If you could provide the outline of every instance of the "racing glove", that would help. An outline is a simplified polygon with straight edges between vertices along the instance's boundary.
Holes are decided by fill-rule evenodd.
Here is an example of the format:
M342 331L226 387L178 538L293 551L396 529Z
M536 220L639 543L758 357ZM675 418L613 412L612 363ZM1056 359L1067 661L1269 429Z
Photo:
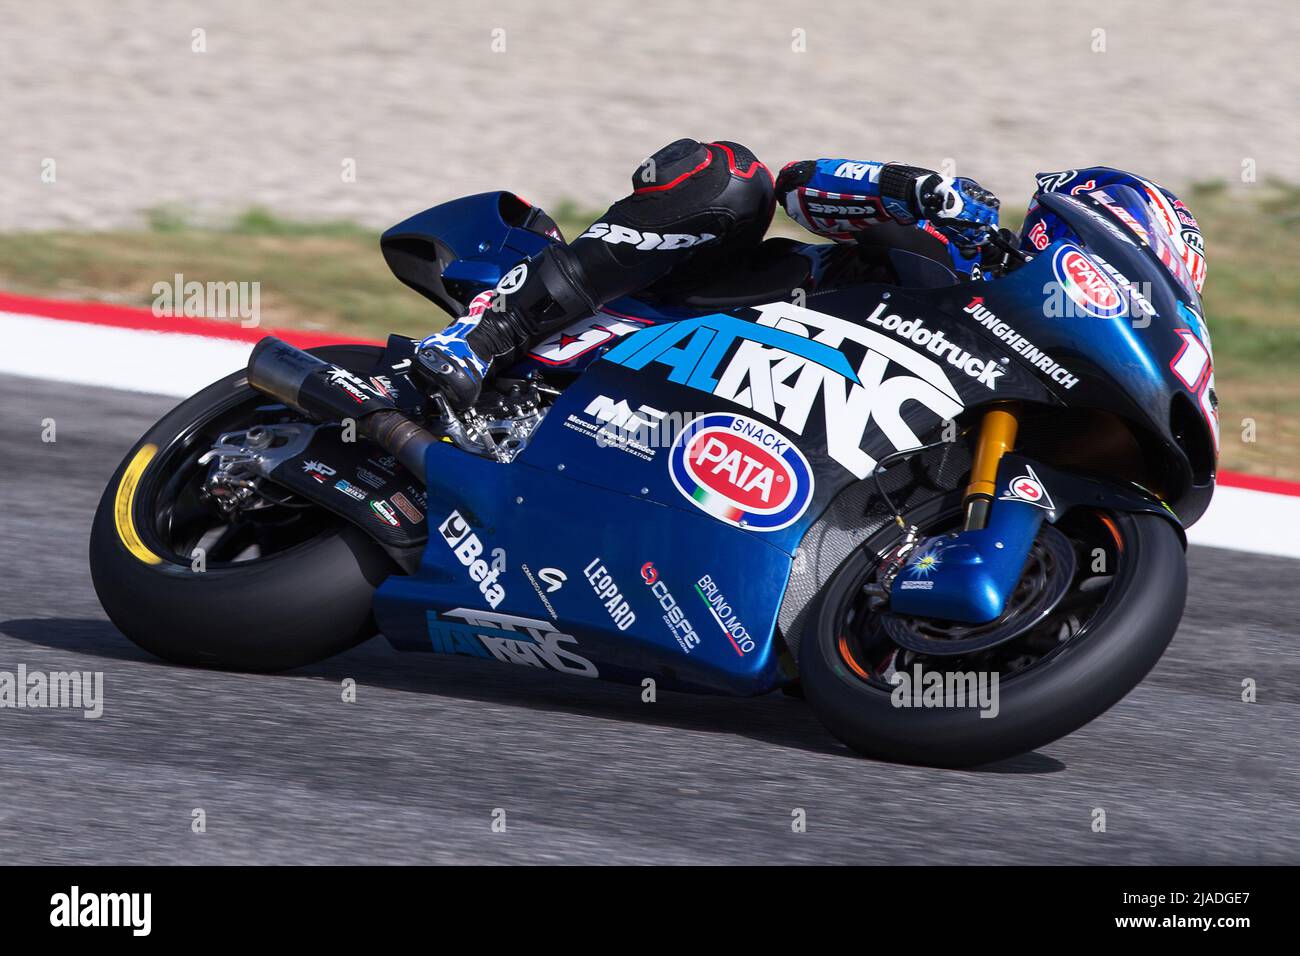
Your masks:
M972 179L964 177L946 177L927 169L890 163L883 166L880 175L880 190L884 207L897 222L909 223L924 219L954 228L960 234L974 239L981 231L978 225L997 226L1000 202L995 196Z

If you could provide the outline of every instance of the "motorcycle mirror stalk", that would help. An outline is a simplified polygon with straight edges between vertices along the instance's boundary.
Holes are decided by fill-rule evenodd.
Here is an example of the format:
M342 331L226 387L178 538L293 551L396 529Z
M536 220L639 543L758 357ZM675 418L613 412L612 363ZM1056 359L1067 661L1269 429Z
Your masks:
M394 456L415 475L424 476L426 451L438 438L399 410L390 398L379 393L358 375L340 366L326 362L273 336L267 336L258 342L249 358L246 375L251 386L317 421L327 422L356 421L360 433Z

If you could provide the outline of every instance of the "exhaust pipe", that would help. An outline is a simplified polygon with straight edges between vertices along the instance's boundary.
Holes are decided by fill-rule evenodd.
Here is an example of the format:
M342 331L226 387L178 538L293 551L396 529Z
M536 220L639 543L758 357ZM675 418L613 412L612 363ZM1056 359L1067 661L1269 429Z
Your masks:
M358 430L392 455L422 481L425 474L425 452L438 438L397 409L391 399L376 392L358 376L343 367L330 363L272 336L260 340L252 351L247 368L247 379L251 386L318 421L335 422L351 419L357 422Z

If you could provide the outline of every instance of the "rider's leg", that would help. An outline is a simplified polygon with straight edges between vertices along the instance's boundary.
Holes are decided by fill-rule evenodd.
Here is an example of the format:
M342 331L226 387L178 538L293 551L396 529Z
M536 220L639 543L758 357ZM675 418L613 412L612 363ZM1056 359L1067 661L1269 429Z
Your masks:
M554 245L509 271L495 290L476 299L467 315L444 330L423 340L418 356L423 370L458 410L474 403L486 377L513 359L519 350L622 295L722 265L726 260L749 255L761 240L775 208L772 174L745 147L729 142L703 143L683 138L656 152L632 175L633 192L615 203L573 243Z

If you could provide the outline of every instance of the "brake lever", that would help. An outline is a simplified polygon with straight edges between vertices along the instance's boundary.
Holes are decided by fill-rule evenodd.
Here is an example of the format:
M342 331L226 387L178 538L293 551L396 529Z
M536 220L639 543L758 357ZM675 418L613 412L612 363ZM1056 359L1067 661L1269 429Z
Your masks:
M1033 256L1026 253L1004 238L1000 227L974 220L960 219L948 219L946 220L932 220L939 228L944 228L959 245L965 255L971 255L983 245L992 245L1007 255L1015 258L1023 264L1033 261ZM981 234L974 240L961 234L960 228L969 228L978 230Z
M989 226L987 236L990 243L1008 255L1017 258L1022 264L1033 261L1033 256L1025 252L1003 236L1003 229Z

